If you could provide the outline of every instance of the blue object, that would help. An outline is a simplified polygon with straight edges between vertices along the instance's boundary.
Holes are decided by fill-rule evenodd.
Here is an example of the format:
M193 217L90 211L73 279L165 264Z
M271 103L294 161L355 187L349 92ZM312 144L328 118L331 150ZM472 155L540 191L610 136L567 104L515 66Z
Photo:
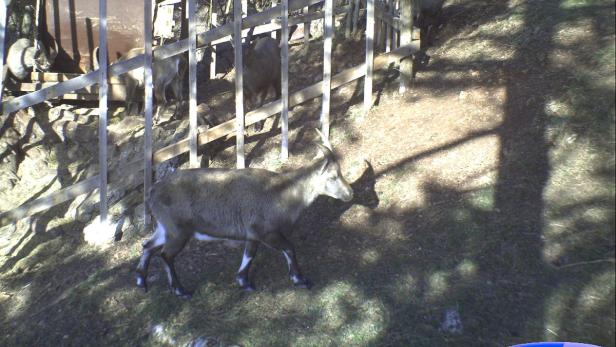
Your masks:
M571 342L530 342L532 343L527 343L510 346L513 347L601 347L599 346L590 344Z

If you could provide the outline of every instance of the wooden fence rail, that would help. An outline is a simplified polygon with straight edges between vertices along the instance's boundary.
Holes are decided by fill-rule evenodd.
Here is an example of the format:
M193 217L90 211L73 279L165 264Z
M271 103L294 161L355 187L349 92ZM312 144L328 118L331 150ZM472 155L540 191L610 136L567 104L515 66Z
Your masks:
M4 115L42 102L92 85L98 83L99 79L99 71L97 70L72 79L4 102L2 106L2 111ZM203 47L216 40L229 36L233 31L233 22L231 22L197 35L197 47ZM281 8L275 7L247 17L242 20L242 28L245 29L266 23L279 16ZM189 43L187 38L161 47L155 51L153 55L155 60L160 60L185 52L189 49ZM113 64L109 66L109 76L117 76L132 70L143 66L144 58L143 54L130 59ZM311 5L319 3L323 0L294 0L289 2L289 11L296 10Z
M0 213L0 227L42 211L59 204L73 199L81 195L97 191L100 177L96 175L73 185L62 189L46 196L24 204L12 210ZM110 176L109 191L137 186L143 182L143 163L140 159L126 165L120 170L123 174L119 177ZM235 131L235 118L209 129L204 126L198 128L198 142L200 146L228 135L232 135ZM387 67L392 63L397 62L419 50L419 45L416 41L409 45L400 47L388 53L380 55L374 59L374 69L379 70ZM248 126L281 112L283 103L279 100L267 104L246 114L245 119L245 125ZM185 139L156 151L153 155L153 164L158 164L189 151L189 139ZM331 82L332 90L360 78L365 75L366 68L363 64L345 70L332 77ZM289 95L289 108L322 95L322 82L319 82Z

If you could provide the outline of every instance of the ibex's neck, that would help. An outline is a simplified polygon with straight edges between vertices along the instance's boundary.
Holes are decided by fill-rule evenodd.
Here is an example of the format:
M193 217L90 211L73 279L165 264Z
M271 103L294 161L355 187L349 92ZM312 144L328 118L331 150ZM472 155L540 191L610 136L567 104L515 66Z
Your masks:
M284 202L289 210L289 216L292 220L294 222L302 211L315 201L314 200L319 196L316 186L316 181L319 176L319 171L322 165L321 160L313 163L309 166L292 172L286 173L284 177L288 180L288 184L283 190L282 195Z

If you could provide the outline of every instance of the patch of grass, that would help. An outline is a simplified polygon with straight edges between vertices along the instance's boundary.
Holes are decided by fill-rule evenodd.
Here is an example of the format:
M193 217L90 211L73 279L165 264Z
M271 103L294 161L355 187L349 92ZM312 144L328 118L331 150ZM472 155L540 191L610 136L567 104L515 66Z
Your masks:
M565 0L561 2L561 8L566 9L571 9L588 7L593 6L614 4L612 2L604 0Z

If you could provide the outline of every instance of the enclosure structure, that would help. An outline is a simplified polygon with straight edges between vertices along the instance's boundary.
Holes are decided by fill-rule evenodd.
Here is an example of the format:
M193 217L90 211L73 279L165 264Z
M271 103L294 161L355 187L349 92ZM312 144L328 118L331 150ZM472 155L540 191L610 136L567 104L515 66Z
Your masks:
M322 97L321 125L323 135L329 137L329 103L331 90L365 76L364 91L364 111L368 111L372 103L372 73L374 69L381 69L410 56L420 48L418 40L402 46L397 45L399 25L392 12L393 4L378 3L375 7L374 0L366 0L366 63L331 76L331 51L334 32L333 15L347 12L345 33L357 32L360 7L360 0L355 0L334 10L332 0L325 0L323 11L305 11L312 5L322 4L322 0L285 0L276 6L253 15L242 17L241 0L234 0L234 21L197 34L194 23L194 0L188 0L189 38L165 45L152 52L152 1L145 0L143 14L145 54L109 65L103 63L99 69L42 88L2 103L2 112L6 114L85 88L98 85L99 101L99 174L0 214L0 227L98 189L100 208L100 222L106 222L107 208L107 191L128 188L144 183L144 199L147 199L152 181L152 167L188 151L191 168L197 166L197 147L234 133L237 141L237 168L244 168L244 128L278 113L282 113L282 132L281 155L285 158L288 154L288 108L318 97ZM241 40L252 27L257 34L282 29L284 38L289 26L299 24L305 25L324 17L324 65L322 81L290 94L288 92L288 39L281 40L282 50L282 99L269 103L244 115L242 81L242 49ZM129 174L114 182L107 182L107 105L110 79L139 67L145 67L145 108L144 159L127 163L122 169ZM190 125L188 138L152 153L152 60L162 60L189 50L189 88L190 94L189 113ZM236 118L213 127L197 126L196 111L196 68L195 49L228 41L230 34L235 41L236 91ZM99 0L100 19L99 34L100 39L99 62L108 62L107 38L107 0ZM377 23L378 33L388 33L387 52L373 59L375 16L379 17ZM288 17L289 11L305 9L303 14L292 18ZM377 41L377 46L382 44L382 39Z

